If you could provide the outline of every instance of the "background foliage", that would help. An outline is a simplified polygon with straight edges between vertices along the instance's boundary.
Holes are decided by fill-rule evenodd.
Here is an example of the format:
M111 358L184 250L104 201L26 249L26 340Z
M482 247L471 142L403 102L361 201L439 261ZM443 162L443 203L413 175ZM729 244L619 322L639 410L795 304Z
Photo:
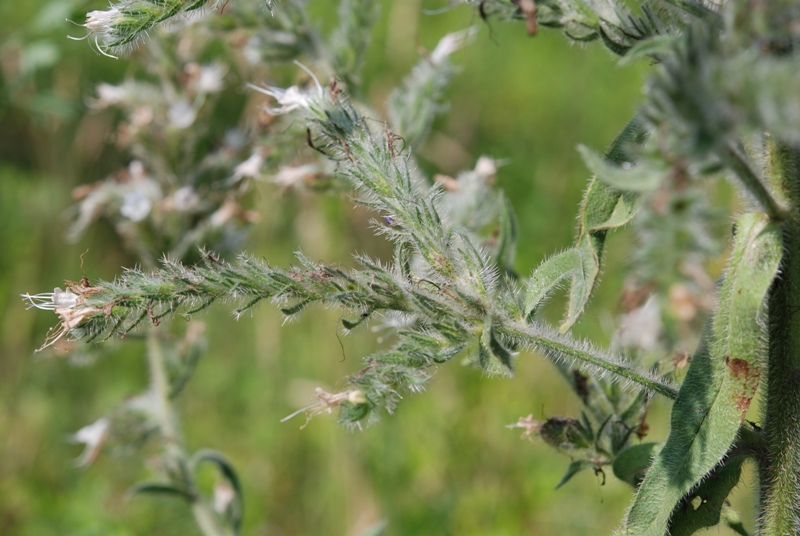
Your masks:
M551 365L533 356L522 356L514 378L485 378L473 369L451 366L437 375L425 395L410 397L395 414L364 433L347 433L331 419L319 418L300 431L301 420L281 424L277 421L308 402L309 393L359 369L358 356L370 353L378 336L362 330L343 340L344 356L336 337L338 313L316 309L282 328L280 313L265 305L236 323L223 307L205 314L209 348L181 405L188 445L223 449L244 477L245 534L356 534L381 519L388 521L388 534L608 534L619 520L632 492L612 477L604 487L589 471L579 475L560 491L552 492L570 460L543 445L520 441L518 432L503 427L530 412L537 418L576 414L578 406ZM61 285L64 274L110 279L132 261L113 242L111 229L98 226L76 244L66 243L64 217L73 187L100 179L125 163L107 139L111 117L86 110L87 97L98 82L119 82L130 69L127 59L112 61L63 36L75 29L63 21L104 6L81 0L33 1L0 5L0 245L0 429L0 534L188 534L196 529L183 504L126 497L127 487L144 476L141 463L130 463L125 453L105 453L87 470L73 466L81 447L66 444L65 437L142 389L147 380L142 341L127 341L92 357L50 352L34 355L52 319L44 315L24 314L18 293ZM476 23L481 29L476 42L454 56L462 70L449 90L451 113L441 118L417 154L425 167L449 174L472 166L481 153L508 161L499 171L499 185L509 194L519 219L521 241L514 267L525 274L546 255L571 243L578 203L588 174L575 149L577 143L604 148L633 112L647 65L618 66L601 47L572 48L554 31L529 39L522 26L494 23L489 29L466 7L435 16L421 13L437 3L381 1L382 16L364 73L369 101L380 110L390 91L417 60L419 45L430 50L444 33ZM263 215L246 242L248 252L285 267L298 247L311 257L352 266L347 251L366 251L375 256L389 255L389 248L368 230L369 215L346 198L287 192L262 183L251 208ZM576 332L607 340L622 282L622 264L632 256L625 231L611 240L605 278ZM657 400L650 420L652 439L663 439L664 409ZM320 0L311 3L316 18L328 20L331 8ZM561 309L555 302L553 320Z

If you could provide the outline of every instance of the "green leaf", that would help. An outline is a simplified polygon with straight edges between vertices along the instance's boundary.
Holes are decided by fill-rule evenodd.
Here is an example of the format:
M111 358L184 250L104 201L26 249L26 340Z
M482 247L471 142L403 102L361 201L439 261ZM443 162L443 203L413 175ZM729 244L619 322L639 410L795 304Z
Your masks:
M221 453L211 450L205 449L199 451L192 456L191 461L192 466L195 467L204 462L209 462L215 465L222 475L229 483L235 494L235 499L225 513L236 533L240 532L243 515L243 496L239 478L232 464Z
M741 456L726 462L715 470L694 490L681 501L670 521L669 532L670 536L690 536L703 528L716 526L722 520L727 521L739 516L726 504L726 499L741 477L741 470L745 458Z
M555 489L558 489L568 482L573 476L582 471L588 469L592 469L596 467L595 464L587 460L575 460L569 465L567 470L555 487Z
M651 169L646 169L628 162L624 162L620 165L611 164L603 157L586 146L579 145L578 149L586 165L595 176L609 186L618 190L626 192L645 192L655 190L661 182L663 174Z
M780 226L759 214L749 214L739 218L731 257L719 295L715 314L704 333L673 407L670 434L639 489L621 533L627 536L662 536L667 532L670 516L681 500L720 463L732 445L758 386L761 371L760 364L766 352L763 312L765 298L777 272L782 252Z
M568 310L560 328L560 332L566 332L571 328L583 312L599 275L606 232L624 225L632 219L637 209L638 195L634 193L624 193L609 186L595 176L591 181L583 199L579 220L579 231L576 247L580 252L583 275L583 284L571 287ZM628 155L628 146L643 143L648 134L641 119L637 116L629 122L612 144L606 154L606 160L613 164L619 164L633 160Z
M584 260L579 249L575 248L564 251L549 258L537 267L529 279L525 302L524 316L528 319L542 303L558 286L564 279L572 279L571 287L586 287L586 276L584 268Z
M655 455L661 447L661 443L651 442L634 445L622 451L613 462L612 467L615 476L619 479L631 485L635 488L639 486L651 464Z
M128 492L128 496L143 495L147 494L154 495L165 495L183 499L189 502L194 502L194 497L188 490L181 488L169 483L155 482L143 482L133 486Z

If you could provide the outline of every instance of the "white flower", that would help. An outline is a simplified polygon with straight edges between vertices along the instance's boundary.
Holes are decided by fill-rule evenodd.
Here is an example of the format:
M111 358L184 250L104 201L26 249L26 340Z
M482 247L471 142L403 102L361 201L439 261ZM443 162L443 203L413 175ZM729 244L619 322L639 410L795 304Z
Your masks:
M473 26L464 30L446 35L439 42L433 51L430 55L430 60L434 65L438 65L447 59L450 55L470 42L477 33L477 29Z
M317 166L310 164L300 166L283 166L276 175L272 177L271 181L283 187L289 188L297 186L303 182L306 178L314 175L319 172Z
M226 131L224 135L224 144L228 147L233 150L238 150L245 146L248 140L247 136L241 129L237 128L233 128Z
M63 291L56 287L52 293L42 293L33 295L27 294L20 295L29 303L28 308L35 307L40 309L53 311L59 318L59 323L49 330L44 343L36 352L41 351L53 345L84 322L87 318L102 312L98 308L85 305L84 297L99 291L94 287L81 285L74 286L69 290ZM73 289L78 293L72 292Z
M296 86L292 86L286 89L269 86L265 88L259 87L252 84L246 86L276 99L281 106L279 107L265 107L264 109L272 115L278 115L288 113L299 108L309 109L312 96L303 92Z
M110 30L109 26L113 25L114 20L120 13L119 9L115 8L111 8L107 10L97 10L87 13L86 22L83 26L94 32L95 31L108 31Z
M132 179L136 181L146 180L148 177L143 163L139 160L132 160L128 166L128 170Z
M75 463L80 466L85 466L91 464L97 457L107 437L111 422L108 418L100 418L93 423L82 428L67 439L74 443L81 443L85 445L84 451Z
M55 310L60 308L69 309L74 308L77 304L78 296L68 290L63 292L60 288L55 288L52 293L41 293L33 295L27 294L20 295L29 302L28 308L33 307L44 310Z
M180 211L187 211L199 204L200 198L191 186L184 186L174 192L172 196L172 205L175 210Z
M220 65L206 65L201 68L199 74L196 84L196 89L198 93L215 93L220 91L223 87L223 79L226 73L226 69Z
M265 110L272 115L278 115L288 113L299 108L309 109L310 105L314 98L321 98L324 93L323 89L315 75L307 68L307 67L296 61L294 63L309 74L315 82L316 92L305 92L294 86L284 89L272 86L264 88L248 83L246 86L276 99L281 106L276 108L265 107Z
M117 86L106 83L102 83L97 86L98 98L97 105L103 107L117 104L124 101L126 97L126 90L124 86Z
M492 158L487 156L481 156L478 160L476 164L473 172L483 177L490 178L495 176L497 172L497 165L496 161Z
M119 213L124 217L136 222L142 221L151 211L153 203L145 194L138 190L124 194L123 203Z
M261 167L264 159L260 152L254 152L248 159L242 162L235 167L234 172L233 179L238 180L244 177L255 178L259 176Z
M168 120L173 126L179 129L183 129L193 124L196 118L197 112L191 104L187 101L182 99L171 105L168 111Z

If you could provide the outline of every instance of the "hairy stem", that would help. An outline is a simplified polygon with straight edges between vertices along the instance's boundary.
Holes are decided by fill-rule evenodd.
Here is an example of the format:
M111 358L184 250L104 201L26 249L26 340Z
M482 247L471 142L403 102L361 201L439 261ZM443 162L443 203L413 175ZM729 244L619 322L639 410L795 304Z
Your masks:
M790 204L790 212L783 224L784 248L780 275L774 283L769 302L769 355L764 432L767 440L766 454L761 462L760 471L761 497L761 536L778 536L800 533L800 411L800 310L800 151L777 143L770 153L773 171L779 173L782 190Z
M579 367L593 369L601 374L610 373L625 381L632 383L672 400L676 399L677 395L676 389L645 372L633 369L629 365L610 356L604 355L592 348L561 336L554 332L548 333L539 326L521 323L509 326L505 325L498 329L525 344L529 344L554 361L567 360L575 361Z
M778 205L774 197L743 154L732 141L728 141L724 146L717 151L717 155L725 166L733 171L741 185L748 191L770 217L775 220L782 220L786 215L786 211Z

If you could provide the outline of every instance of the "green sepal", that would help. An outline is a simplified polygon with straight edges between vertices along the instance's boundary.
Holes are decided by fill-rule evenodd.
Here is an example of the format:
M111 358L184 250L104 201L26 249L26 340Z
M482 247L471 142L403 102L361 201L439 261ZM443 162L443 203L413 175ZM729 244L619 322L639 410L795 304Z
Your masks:
M480 343L479 358L484 369L489 369L491 365L487 358L490 356L500 363L506 368L508 373L513 373L512 352L505 348L503 344L498 340L492 326L492 322L489 318L486 323L486 327L481 334Z
M676 36L664 35L658 35L635 43L619 61L619 65L626 65L642 58L656 58L660 55L670 51L678 39Z
M624 56L630 48L630 43L631 39L626 36L616 27L601 17L598 21L598 32L604 44L610 51L619 56Z
M315 300L309 298L301 301L289 307L281 308L282 313L287 316L291 316L296 314L300 312L307 306Z
M556 485L554 489L558 489L567 483L573 476L582 471L588 469L593 469L597 467L595 464L587 460L575 460L568 466L567 470L560 480Z
M714 317L707 325L672 410L671 431L663 448L656 457L639 490L620 533L626 536L662 536L667 532L670 516L680 501L718 465L733 444L759 383L761 363L766 352L765 344L766 334L763 318L765 298L778 270L782 252L782 239L780 226L761 214L748 214L738 218L732 254L719 295Z
M356 320L350 321L344 318L343 317L341 321L344 328L349 331L353 330L369 318L370 312L365 312L360 315Z
M344 402L339 405L339 412L338 421L341 423L355 423L365 418L374 408L374 406L368 402L362 403L353 403L349 402Z
M651 442L634 445L622 451L615 459L612 465L612 469L615 476L619 479L631 485L635 488L639 486L651 464L655 456L661 447L661 443Z
M562 451L569 452L584 451L593 447L595 439L595 436L587 419L584 416L583 423L573 418L559 417L552 417L543 423L539 431L539 435L546 443L555 448Z

